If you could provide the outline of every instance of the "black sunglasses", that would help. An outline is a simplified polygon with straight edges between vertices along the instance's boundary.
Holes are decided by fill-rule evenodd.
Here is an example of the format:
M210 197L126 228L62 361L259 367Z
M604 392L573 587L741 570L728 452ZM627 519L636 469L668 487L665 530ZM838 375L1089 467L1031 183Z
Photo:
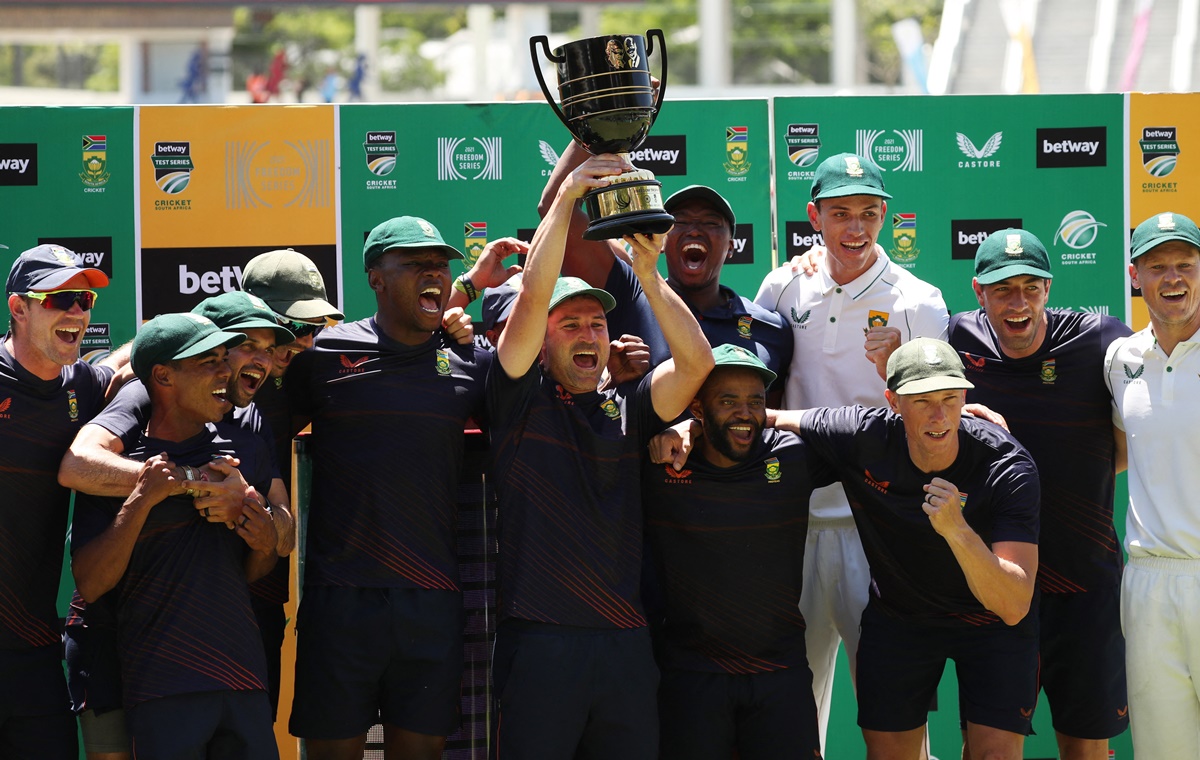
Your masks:
M314 333L324 325L322 324L304 322L299 322L288 320L287 327L297 339L305 337Z
M28 292L23 295L27 297L41 302L43 308L69 311L74 304L78 304L83 311L88 311L92 309L98 296L97 292L90 290L59 290L46 292Z

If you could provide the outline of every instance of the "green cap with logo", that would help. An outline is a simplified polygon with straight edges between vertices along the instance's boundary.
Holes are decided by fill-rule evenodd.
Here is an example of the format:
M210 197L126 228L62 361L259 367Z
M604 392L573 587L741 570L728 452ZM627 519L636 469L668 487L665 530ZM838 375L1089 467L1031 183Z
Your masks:
M919 337L902 344L890 357L887 364L887 388L898 395L913 395L945 390L975 388L973 384L966 380L964 367L956 351L946 341L925 337Z
M295 334L280 324L275 314L261 298L243 291L233 291L204 299L191 312L203 316L211 320L222 330L239 331L250 329L268 329L274 332L277 345L284 345L295 340Z
M556 283L551 298L548 311L552 311L564 301L579 296L590 296L596 298L601 304L606 313L612 310L616 304L614 297L605 290L592 287L582 279L575 277L560 277Z
M675 208L684 203L693 200L697 200L707 203L720 213L727 221L731 230L736 230L736 225L734 213L728 201L713 188L704 185L695 184L686 187L672 194L663 204L663 209L669 213L673 213Z
M713 353L715 368L726 367L744 367L755 370L762 377L765 386L770 386L778 376L766 366L756 354L744 348L731 344L722 344L713 348Z
M1007 228L992 233L980 244L975 257L976 280L980 284L992 284L1013 276L1027 275L1047 279L1052 279L1047 251L1037 237L1024 229Z
M386 252L395 249L409 249L432 248L445 253L451 259L463 259L464 255L458 249L446 244L437 228L425 219L411 216L394 217L378 225L370 232L364 245L364 268L369 270L372 264Z
M249 261L243 269L241 285L242 289L264 300L273 311L291 320L314 320L324 318L343 320L345 316L329 302L324 281L319 270L313 261L306 256L291 249L280 249L260 254Z
M1200 249L1200 231L1191 219L1181 214L1170 212L1163 212L1155 215L1139 224L1135 229L1131 238L1130 261L1134 260L1161 244L1170 241L1180 241Z
M233 347L243 342L246 338L245 334L221 330L211 319L195 313L162 314L145 323L138 332L132 343L130 363L136 376L147 383L154 366L195 356L220 346Z
M812 200L860 195L868 195L888 199L893 197L885 191L882 173L878 166L868 158L851 153L842 153L827 158L816 169L811 191Z

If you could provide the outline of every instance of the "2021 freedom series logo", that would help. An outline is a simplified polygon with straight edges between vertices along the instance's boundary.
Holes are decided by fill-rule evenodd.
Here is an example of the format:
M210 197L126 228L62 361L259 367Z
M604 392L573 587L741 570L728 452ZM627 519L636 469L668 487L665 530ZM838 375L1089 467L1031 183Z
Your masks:
M465 138L441 137L437 140L438 164L438 180L443 181L472 180L502 180L502 137L469 137Z
M789 160L796 168L789 169L787 176L788 180L812 182L815 175L815 167L818 161L821 142L819 136L819 124L811 123L796 123L788 125L784 137Z
M332 205L327 173L329 164L330 140L310 140L252 141L226 141L225 146L225 203L227 209L250 210L261 208L325 208Z
M881 130L859 129L856 133L856 154L871 158L883 171L906 172L918 172L923 170L923 129L897 130Z

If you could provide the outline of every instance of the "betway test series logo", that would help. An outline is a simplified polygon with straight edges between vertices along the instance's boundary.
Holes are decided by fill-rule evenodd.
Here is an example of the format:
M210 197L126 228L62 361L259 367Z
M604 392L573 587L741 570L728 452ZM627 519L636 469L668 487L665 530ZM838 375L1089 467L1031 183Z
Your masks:
M438 180L443 181L472 180L502 180L502 137L472 137L464 138L442 137L438 139Z
M367 168L375 176L380 178L388 176L395 168L397 155L396 136L396 131L381 131L373 130L366 133L363 146ZM366 181L366 190L376 190L383 189L394 190L397 186L396 180L372 179Z
M871 158L883 171L910 172L918 172L923 170L923 129L899 130L880 130L858 129L856 133L856 153Z
M1107 165L1107 156L1106 127L1094 127L1052 128L1036 129L1037 146L1036 161L1037 168L1061 168L1102 167Z
M819 156L820 143L819 134L819 124L813 123L794 123L788 125L784 137L789 159L795 168L789 168L787 176L789 180L811 182L815 174L815 169Z
M155 143L154 152L151 159L155 174L155 181L160 190L169 195L177 195L183 192L190 182L190 174L195 168L190 155L190 141L164 141Z
M1177 127L1147 127L1142 130L1142 138L1139 142L1143 166L1150 175L1156 178L1165 178L1175 170L1180 151L1177 139ZM1143 182L1142 187L1143 192L1176 192L1177 182Z

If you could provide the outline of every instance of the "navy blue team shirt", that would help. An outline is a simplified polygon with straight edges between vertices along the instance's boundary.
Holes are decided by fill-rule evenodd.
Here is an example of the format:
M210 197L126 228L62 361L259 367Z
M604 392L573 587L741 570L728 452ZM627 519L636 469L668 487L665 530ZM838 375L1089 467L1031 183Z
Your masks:
M534 365L522 378L511 379L496 361L488 378L488 404L492 436L492 465L497 491L499 548L497 601L500 621L512 619L599 629L644 628L646 621L639 590L643 542L643 521L640 487L641 453L651 435L663 427L650 400L650 373L626 396L622 390L571 394Z
M236 532L201 517L190 496L171 496L152 508L138 538L125 573L115 590L118 637L125 707L132 707L147 700L175 695L226 690L266 690L266 666L260 634L253 614L244 563L250 548ZM180 443L143 436L124 456L141 462L163 451L179 465L201 466L219 455L236 456L241 462L239 469L248 484L265 494L272 478L271 453L262 438L239 428L219 423L206 425L202 432ZM125 499L78 494L72 530L73 545L80 547L104 532L119 511Z
M1027 451L999 426L964 415L958 432L959 454L949 469L935 473L922 473L910 460L902 419L888 409L852 407L810 409L801 416L802 437L833 467L844 487L872 574L871 602L893 617L933 625L956 626L1005 625L975 598L946 540L936 533L922 507L926 495L923 488L935 475L955 484L962 496L963 518L987 545L1008 541L1038 544L1039 486L1037 469ZM1021 624L1032 623L1032 615Z
M746 462L723 469L694 454L681 472L668 465L643 464L642 481L647 537L655 559L665 604L660 662L670 668L721 673L752 674L807 666L804 619L799 610L811 490L833 482L833 472L796 434L767 428Z
M724 344L735 345L755 353L764 364L780 378L772 386L779 387L790 366L793 354L793 332L782 316L736 294L730 287L719 286L724 305L709 309L702 312L697 310L684 298L710 345L714 347Z
M1005 416L1012 434L1026 447L1039 467L1042 501L1038 580L1042 593L1074 593L1119 585L1123 563L1120 543L1113 525L1114 484L1111 397L1104 379L1104 352L1113 340L1132 334L1129 328L1115 318L1066 310L1046 310L1047 332L1041 348L1031 356L1017 359L1005 357L982 309L952 316L948 340L960 355L974 389L967 392L968 401L984 404Z
M22 367L0 342L0 446L6 452L7 466L0 468L0 490L7 495L0 504L0 649L25 649L61 644L57 599L71 491L58 484L57 474L63 457L82 425L90 420L104 405L104 392L114 372L79 361L64 368L54 380L41 380Z
M305 585L321 586L459 590L455 533L457 493L464 448L464 425L481 407L491 354L472 345L459 346L439 331L423 344L408 347L387 337L372 318L324 329L316 337L313 349L300 353L293 361L285 383L294 413L312 419L312 492L307 535Z

